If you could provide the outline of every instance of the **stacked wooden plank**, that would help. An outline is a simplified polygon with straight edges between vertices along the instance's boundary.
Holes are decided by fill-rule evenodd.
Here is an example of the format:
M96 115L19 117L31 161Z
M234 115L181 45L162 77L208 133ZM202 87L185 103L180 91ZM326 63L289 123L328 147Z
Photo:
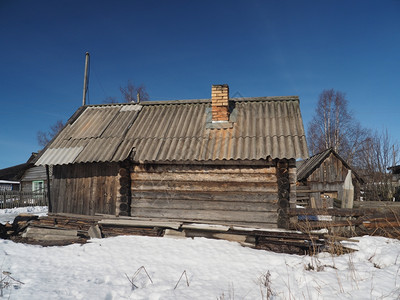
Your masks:
M35 220L31 220L26 228L22 231L22 235L16 235L13 240L44 245L62 245L79 242L80 243L85 242L90 236L95 237L108 237L120 235L131 235L181 237L203 237L217 239L221 239L238 242L244 246L278 252L301 254L314 252L316 247L320 247L324 244L324 240L318 235L305 234L293 231L276 229L269 230L265 230L228 225L208 224L202 224L187 222L161 221L154 221L147 219L138 219L126 217L98 216L86 216L67 214L50 214L49 216L41 217ZM89 232L95 232L94 236Z
M146 221L142 220L134 220L126 218L121 219L119 218L106 218L108 219L103 219L98 222L104 237L108 237L122 235L129 235L152 236L162 236L164 228L169 228L179 226L180 224L177 225L171 222L164 222L166 223L158 222L153 222L149 220Z
M31 223L34 226L40 226L60 228L67 229L75 229L81 231L87 232L91 226L95 226L100 219L101 221L101 217L94 216L90 216L67 214L50 214L47 216L41 217Z
M291 223L291 228L305 232L317 229L325 228L332 231L335 228L344 228L351 229L346 232L342 230L341 234L348 235L361 235L365 234L374 235L381 235L394 238L400 238L400 209L398 208L380 206L382 207L369 208L347 209L290 209L289 214L297 218L297 221ZM331 220L320 221L321 216L332 216Z

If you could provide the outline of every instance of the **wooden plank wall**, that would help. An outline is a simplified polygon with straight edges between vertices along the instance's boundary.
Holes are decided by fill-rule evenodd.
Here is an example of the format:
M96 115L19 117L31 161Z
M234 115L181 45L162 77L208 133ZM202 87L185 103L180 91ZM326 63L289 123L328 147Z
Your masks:
M265 227L266 228L277 228L278 190L275 164L271 162L269 166L229 166L171 165L134 165L131 174L132 190L131 216L138 217L215 223L222 224Z
M311 193L309 197L314 197L315 199L319 199L321 193L325 193L330 194L335 197L333 192L337 193L337 198L340 199L342 198L342 188L343 184L348 172L348 168L344 166L341 160L331 153L329 157L327 157L320 167L315 170L309 177L307 180L307 185L310 190L317 191L321 192ZM358 200L360 196L360 185L353 172L352 177L355 188L355 200Z
M54 166L53 171L53 179L51 191L52 213L70 213L88 215L94 215L95 213L110 214L115 214L116 202L119 195L119 178L118 171L119 167L117 163L90 163L86 164L79 164Z

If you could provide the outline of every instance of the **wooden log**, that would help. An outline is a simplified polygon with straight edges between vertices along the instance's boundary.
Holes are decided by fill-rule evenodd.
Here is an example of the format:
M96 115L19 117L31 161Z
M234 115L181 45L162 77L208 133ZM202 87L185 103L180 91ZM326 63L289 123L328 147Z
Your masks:
M212 165L210 166L202 164L203 165L190 165L192 164L184 165L151 165L137 165L133 166L132 171L134 173L163 173L168 172L175 173L202 174L212 174L216 173L221 174L221 173L232 174L276 174L276 169L273 164L269 164L264 162L264 165L260 166L256 166L234 165L233 166L229 165L218 165L220 166Z
M78 238L77 234L77 230L54 229L46 228L32 227L28 227L22 235L23 238L26 238L38 240L77 240Z
M140 182L145 181L154 181L158 180L161 181L165 180L185 182L243 182L260 183L271 182L275 183L277 179L275 174L242 174L238 173L234 174L218 173L213 173L209 174L205 173L177 173L167 172L165 173L132 173L131 176L132 181Z
M262 202L254 202L248 203L244 201L243 202L215 201L190 200L172 199L163 200L157 199L145 199L135 199L132 204L132 208L135 210L139 208L146 208L169 209L197 210L221 210L232 211L265 212L276 212L277 208L277 204Z
M400 222L397 220L373 220L371 221L365 221L361 224L366 228L400 228Z
M190 220L213 221L218 221L222 222L227 221L252 223L250 222L259 223L272 223L276 222L277 216L276 212L247 212L219 210L221 211L213 210L192 210L174 209L140 208L132 208L131 215L133 216L149 218L162 218L173 219Z
M217 201L240 202L272 202L277 203L278 198L277 193L268 193L245 191L247 192L241 192L226 190L228 191L213 191L212 193L208 192L200 191L195 193L188 191L179 191L175 190L167 191L161 191L146 190L138 191L134 190L132 193L132 199L144 199L167 200L171 199L184 200Z
M126 169L128 168L120 168L118 172L121 177L129 177L129 175L130 175L128 170Z
M200 230L214 231L223 232L230 230L230 226L219 225L211 224L203 224L195 223L192 223L188 224L182 224L182 226L181 226L183 229Z
M208 191L212 192L217 191L228 191L226 190L245 192L254 192L277 193L277 187L276 183L265 183L263 184L255 183L237 182L233 184L232 183L208 182L192 182L188 181L184 182L178 182L166 180L162 181L155 181L133 182L132 188L132 192L139 191L180 191L201 192Z
M341 221L336 221L328 222L318 221L314 221L306 222L308 221L300 222L299 222L295 224L290 224L290 228L292 228L298 230L307 230L319 228L343 227L350 226L354 226L363 224L363 221L359 220L345 220Z
M119 183L121 187L128 187L130 184L130 178L128 177L120 177L119 179Z
M98 223L104 226L105 225L129 226L134 227L151 227L149 228L157 227L170 228L175 229L179 229L182 223L178 222L168 222L144 220L144 221L139 220L119 219L103 219L98 222Z
M314 215L321 215L342 216L362 216L372 212L362 209L338 209L332 208L324 209L302 208L291 208L288 210L288 214L292 216L305 215L305 216Z

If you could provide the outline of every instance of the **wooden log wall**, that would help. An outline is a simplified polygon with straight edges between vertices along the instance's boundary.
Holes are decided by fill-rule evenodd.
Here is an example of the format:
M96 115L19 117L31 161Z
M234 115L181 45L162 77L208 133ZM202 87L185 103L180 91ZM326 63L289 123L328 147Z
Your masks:
M135 165L131 171L132 192L131 216L156 219L162 219L213 223L233 225L252 226L267 228L277 228L278 188L276 168L276 162L270 162L269 165L251 166L232 166L226 165L222 166L198 165Z
M86 164L58 165L53 167L53 179L51 191L52 213L69 213L87 215L94 215L95 213L110 214L115 214L116 210L116 201L119 196L119 187L120 187L118 174L119 166L117 163L90 163Z
M282 159L277 162L276 174L278 185L278 213L277 226L280 228L288 228L290 220L288 213L288 209L295 206L296 202L296 175L295 160L290 160Z
M118 173L119 186L119 194L116 203L116 216L130 216L131 194L131 185L130 170L130 166L129 162L122 162L120 166Z

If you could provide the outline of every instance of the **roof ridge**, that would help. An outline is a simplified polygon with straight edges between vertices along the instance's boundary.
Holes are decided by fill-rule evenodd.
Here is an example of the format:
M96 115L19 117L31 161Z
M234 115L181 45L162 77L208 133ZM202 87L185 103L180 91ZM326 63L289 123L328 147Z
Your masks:
M250 102L273 101L288 101L299 100L299 96L293 95L291 96L275 96L253 97L240 97L232 98L228 99L231 101L238 102ZM205 99L192 99L172 100L168 100L152 101L152 100L140 102L140 105L165 105L182 104L205 103L211 103L211 98L207 98Z

